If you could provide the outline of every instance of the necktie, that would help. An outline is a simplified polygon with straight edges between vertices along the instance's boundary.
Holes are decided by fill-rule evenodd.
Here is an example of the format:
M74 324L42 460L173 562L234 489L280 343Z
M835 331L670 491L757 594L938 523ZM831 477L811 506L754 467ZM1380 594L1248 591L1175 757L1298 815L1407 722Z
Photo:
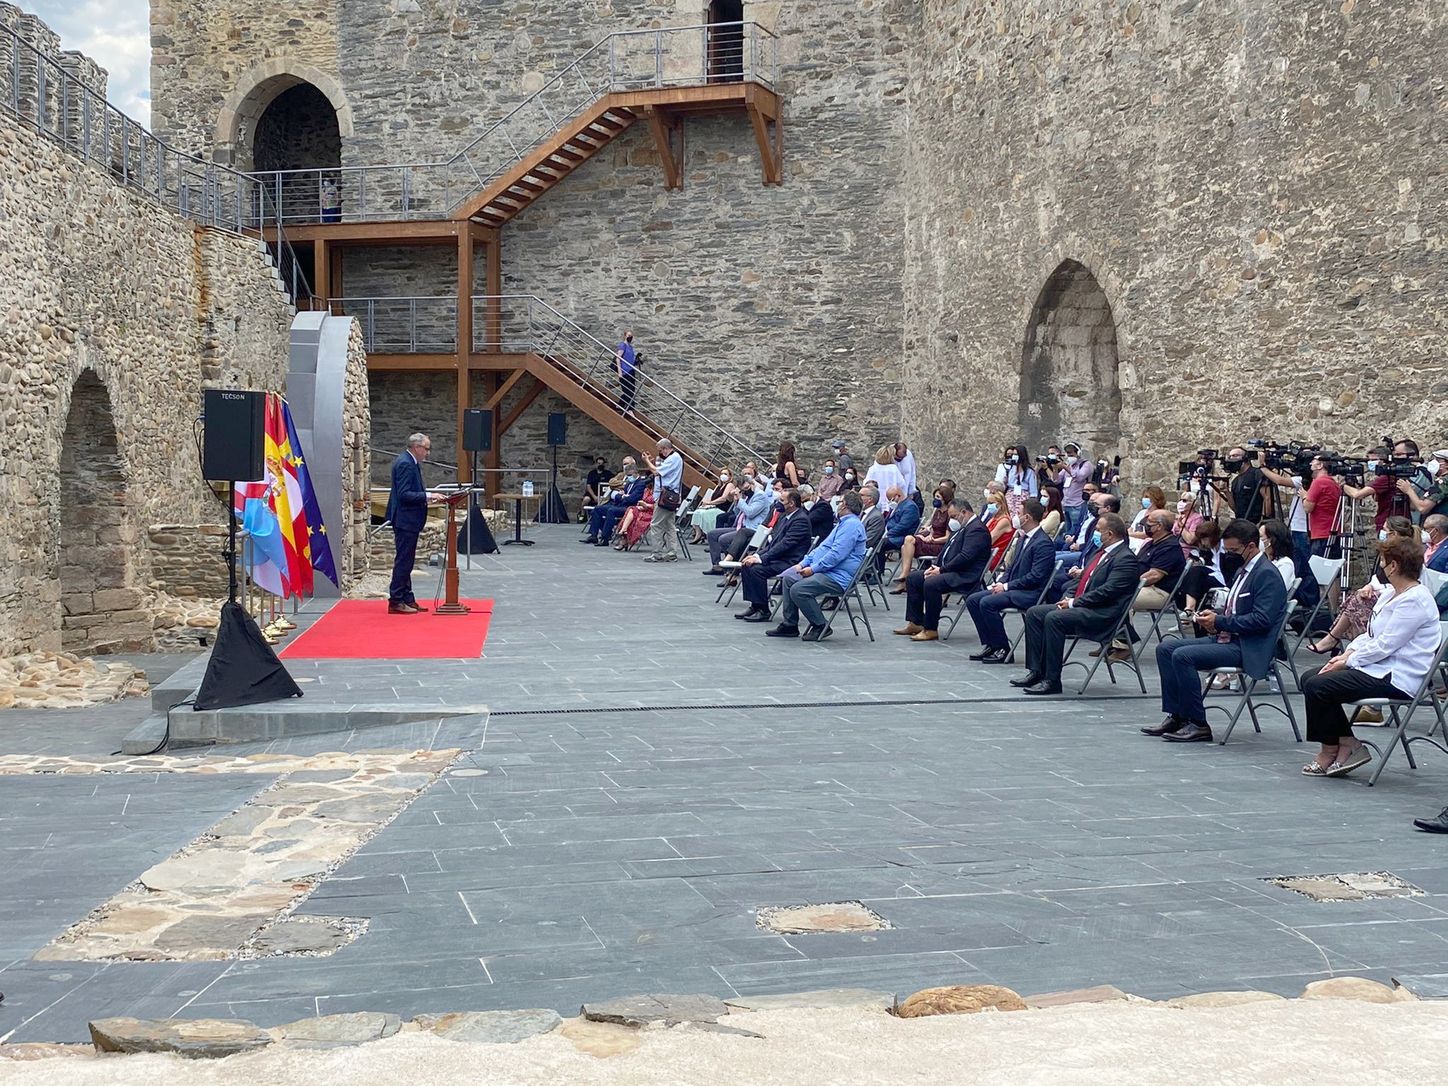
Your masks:
M1084 595L1091 577L1097 567L1105 556L1105 550L1102 550L1095 556L1085 569L1079 586L1076 594L1077 598Z

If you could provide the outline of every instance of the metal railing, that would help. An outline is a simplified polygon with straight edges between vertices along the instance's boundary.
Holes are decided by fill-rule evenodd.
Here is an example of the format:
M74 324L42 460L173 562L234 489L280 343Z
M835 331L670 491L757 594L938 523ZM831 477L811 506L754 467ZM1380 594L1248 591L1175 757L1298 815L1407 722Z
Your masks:
M326 304L332 315L354 317L361 327L366 351L370 354L454 354L457 349L458 302L455 296L339 298L329 299Z
M356 222L448 217L470 196L485 189L588 108L610 93L657 88L750 82L771 88L777 85L779 66L778 39L755 22L736 22L610 34L558 72L539 89L450 158L433 162L260 172L250 175L258 186L268 189L284 223Z
M103 93L87 83L82 75L84 59L76 55L59 59L45 54L21 38L15 27L0 25L0 108L29 128L107 173L113 180L130 191L203 226L234 232L258 228L261 223L279 217L271 201L248 176L182 152L162 142L141 124L109 104ZM311 297L311 290L284 235L279 231L269 245L274 261L296 304Z
M623 410L625 389L615 367L616 348L603 342L540 299L527 295L474 296L473 301L473 353L535 353L612 410ZM658 437L670 437L701 470L712 472L725 463L739 464L751 458L761 465L773 462L661 384L648 370L657 364L651 357L636 369L630 412L635 422Z

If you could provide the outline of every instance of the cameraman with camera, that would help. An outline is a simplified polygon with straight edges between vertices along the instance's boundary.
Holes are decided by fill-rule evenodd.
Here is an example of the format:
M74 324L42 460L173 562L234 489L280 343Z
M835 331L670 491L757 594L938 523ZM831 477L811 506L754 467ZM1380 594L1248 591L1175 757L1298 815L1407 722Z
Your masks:
M1084 487L1092 480L1094 466L1084 454L1079 444L1068 440L1064 445L1066 462L1057 480L1063 491L1062 503L1068 530L1068 536L1076 536L1084 523L1088 509Z
M1392 444L1385 439L1385 444L1369 451L1365 466L1366 473L1371 476L1362 486L1356 486L1340 477L1337 480L1347 495L1358 500L1375 499L1374 527L1380 541L1385 538L1385 523L1390 516L1410 516L1413 508L1407 495L1398 485L1400 481L1410 481L1421 474L1416 443L1404 439ZM1392 454L1387 451L1391 444Z
M1413 480L1402 478L1398 480L1397 487L1418 514L1424 517L1437 514L1448 514L1448 449L1435 451L1432 459L1424 465L1429 477L1426 486L1416 486Z
M1232 473L1229 481L1230 499L1236 518L1248 520L1255 524L1270 517L1272 506L1272 489L1257 464L1258 450L1234 446L1223 461L1223 466Z
M1310 454L1296 453L1290 449L1273 451L1262 471L1264 478L1273 485L1290 489L1292 494L1287 521L1293 544L1293 560L1299 587L1296 597L1304 613L1316 607L1320 593L1315 579L1311 574L1309 560L1313 553L1308 514L1304 501L1306 490L1305 479L1310 469Z

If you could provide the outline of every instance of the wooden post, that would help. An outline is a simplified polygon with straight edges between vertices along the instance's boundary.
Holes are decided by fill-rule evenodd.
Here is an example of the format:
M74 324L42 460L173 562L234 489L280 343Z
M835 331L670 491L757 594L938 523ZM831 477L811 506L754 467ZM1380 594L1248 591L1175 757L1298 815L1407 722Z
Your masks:
M471 406L471 373L470 368L473 332L472 305L474 261L473 238L469 224L463 224L458 233L457 328L456 356L457 362L457 456L459 481L471 482L471 459L463 453L464 410Z
M492 237L486 243L485 293L495 298L502 293L501 240L500 232L495 231ZM501 353L501 316L500 303L496 300L488 302L486 324L486 336L489 350L496 353Z
M319 238L313 244L313 270L315 303L322 311L330 314L331 286L331 248L326 240Z

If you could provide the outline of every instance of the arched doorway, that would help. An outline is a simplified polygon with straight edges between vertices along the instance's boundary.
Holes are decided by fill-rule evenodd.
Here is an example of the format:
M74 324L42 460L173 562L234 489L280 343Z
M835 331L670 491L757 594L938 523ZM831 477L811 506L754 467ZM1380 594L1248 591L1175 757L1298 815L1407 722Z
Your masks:
M707 9L709 81L717 83L741 81L743 77L745 44L743 31L744 7L743 0L711 0Z
M1066 259L1055 269L1037 298L1026 334L1023 354L1019 430L1028 447L1035 450L1055 441L1076 440L1092 455L1113 453L1119 445L1121 403L1115 323L1109 300L1094 275L1081 263Z
M153 639L149 614L142 609L143 595L135 586L134 553L139 539L127 510L127 478L119 451L110 395L93 370L82 371L74 386L61 447L59 482L60 527L57 572L61 588L61 636L63 650L83 654L100 654L149 648Z
M257 118L251 138L251 156L254 169L261 172L340 168L342 147L340 129L336 112L328 98L313 84L302 82L283 90L274 97Z

